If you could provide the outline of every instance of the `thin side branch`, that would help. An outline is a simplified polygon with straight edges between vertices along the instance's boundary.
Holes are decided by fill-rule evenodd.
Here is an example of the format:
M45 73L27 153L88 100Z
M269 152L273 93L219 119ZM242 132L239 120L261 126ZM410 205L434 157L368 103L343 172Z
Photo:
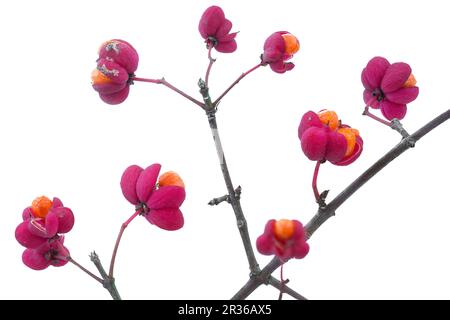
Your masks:
M446 121L450 119L450 109L449 109L428 123L411 135L404 139L396 146L387 153L362 174L329 203L326 207L320 208L316 214L305 226L308 239L318 230L321 225L331 217L335 215L335 211L361 187L368 181L402 153L409 149L420 139L434 129ZM247 283L231 298L239 300L247 297L262 284L266 284L271 275L282 263L279 259L275 257L256 275L250 278Z
M245 77L249 74L257 69L262 66L262 63L259 63L259 64L250 69L242 74L225 90L216 100L213 104L214 106L218 106L217 105L228 92L238 83Z
M84 267L73 259L74 258L70 257L71 256L67 257L67 261L71 262L73 264L87 274L94 279L99 282L103 285L103 280Z
M203 109L205 109L205 107L203 103L197 100L191 96L187 94L181 90L177 88L165 80L164 78L160 79L150 79L144 78L134 77L130 80L135 81L137 81L150 83L161 84L165 86L189 100L197 105Z
M210 45L208 51L208 58L209 62L205 76L205 83L206 87L209 87L209 78L212 66L214 64L215 60L216 59L213 59L211 55L211 50L212 52L213 47L214 46Z
M133 221L142 211L142 209L138 209L128 220L123 223L120 229L115 245L111 259L109 273L108 278L113 278L114 269L116 257L120 243L123 234L126 228L132 220Z
M319 193L317 185L317 180L321 163L323 162L321 161L317 161L316 164L313 176L312 183L313 192L317 203L319 204L319 207L323 207L327 206L325 201L328 194L329 190L326 190L321 193Z
M369 107L369 105L367 105L364 110L363 113L363 115L365 115L373 119L374 120L379 122L385 125L390 127L391 125L391 123L385 120L378 117L370 112ZM369 104L371 103L370 101Z
M402 137L402 138L406 138L410 135L409 134L404 128L402 124L399 120L395 118L390 122L380 118L371 113L369 109L369 105L373 102L369 100L369 104L365 107L363 114L387 126L400 133Z

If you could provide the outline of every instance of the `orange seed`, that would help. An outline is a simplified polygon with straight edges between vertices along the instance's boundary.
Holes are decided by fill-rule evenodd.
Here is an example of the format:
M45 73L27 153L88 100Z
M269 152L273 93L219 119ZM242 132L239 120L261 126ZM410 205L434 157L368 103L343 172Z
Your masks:
M416 80L413 74L411 73L409 77L405 83L404 83L403 87L408 88L410 88L416 86L417 81Z
M295 231L295 225L293 221L285 219L281 219L281 220L276 221L274 225L274 233L277 238L281 240L287 240L292 237Z
M285 53L289 55L292 55L299 51L300 47L299 41L298 40L294 35L287 33L282 35L283 39L284 40L286 49L285 48Z
M345 154L345 158L346 157L352 154L354 150L356 142L356 136L360 134L359 133L356 129L348 128L340 128L339 130L338 128L338 133L342 134L345 138L347 142L347 149Z
M185 188L184 182L183 181L178 174L172 171L168 171L160 176L159 179L158 183L160 187L165 186L178 186L184 188Z
M335 130L338 128L339 124L339 120L337 115L336 112L332 111L325 110L323 111L318 113L319 118L321 122L325 125L327 125L330 129Z
M33 200L31 207L32 211L35 216L35 217L44 218L46 217L52 205L52 201L44 195Z
M101 84L106 84L111 82L112 80L97 69L95 69L91 74L91 76L92 84L96 85Z
M354 136L359 136L359 131L357 129L351 128L350 127L351 131L356 135Z

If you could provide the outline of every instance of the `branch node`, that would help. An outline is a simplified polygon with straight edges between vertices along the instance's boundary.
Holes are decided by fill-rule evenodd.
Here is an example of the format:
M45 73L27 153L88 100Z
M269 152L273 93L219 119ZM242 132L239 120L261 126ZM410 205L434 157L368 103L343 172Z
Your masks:
M235 198L238 200L240 200L240 196L242 191L242 187L239 185L235 190Z
M255 278L260 284L269 285L271 281L270 281L272 277L271 275L266 275L262 274L261 270L256 274L250 274L250 279Z
M215 106L214 105L212 109L208 109L207 108L206 113L208 120L209 121L213 120L215 119L215 115L217 111L217 107Z
M208 202L208 205L212 206L217 205L221 203L227 201L225 202L231 203L230 195L226 195L216 198L214 198ZM236 200L240 200L241 190L242 192L242 188L243 187L239 186L235 189L234 194L234 196Z
M407 138L410 136L409 134L404 128L401 122L396 118L395 118L391 120L391 128L396 131L400 133L402 136L402 137L406 139Z
M415 146L416 141L410 136L409 136L405 138L406 142L410 148L414 148Z
M250 279L257 278L260 276L261 270L260 271L259 267L258 265L258 269L253 271L250 271L249 276Z
M330 190L325 190L320 194L319 198L316 202L319 204L319 208L322 209L323 209L327 206L326 201L325 201L328 194Z
M214 113L216 112L214 104L212 102L211 98L209 94L209 89L204 80L200 78L198 81L198 87L201 89L199 90L203 98L203 100L205 104L205 109L207 113L209 120L209 114L212 110Z
M109 290L113 287L115 283L115 280L112 276L112 278L108 276L103 282L103 286L104 288Z

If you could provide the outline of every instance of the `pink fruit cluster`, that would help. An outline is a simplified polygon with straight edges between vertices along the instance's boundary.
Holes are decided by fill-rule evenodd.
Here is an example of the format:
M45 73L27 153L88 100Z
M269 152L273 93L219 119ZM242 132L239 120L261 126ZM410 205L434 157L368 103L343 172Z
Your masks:
M280 31L274 33L267 38L264 44L264 52L261 58L264 65L268 64L274 72L281 73L292 70L295 66L293 62L285 62L291 59L296 52L300 49L300 45L298 39L294 36L288 32L284 31Z
M277 221L272 219L267 222L264 232L261 236L259 236L256 243L257 249L261 254L268 255L275 255L282 260L285 261L292 258L301 259L307 255L309 251L309 246L306 240L306 234L303 226L299 221L283 219Z
M238 32L230 33L232 26L232 22L225 18L225 14L221 8L217 6L210 6L203 14L200 20L198 28L202 37L205 41L208 48L213 47L219 52L226 53L232 53L237 49L237 45L235 38Z
M352 163L359 157L363 149L363 141L359 134L358 130L351 128L347 125L342 124L335 112L324 110L318 113L309 111L303 115L298 130L298 136L301 142L301 147L304 153L310 160L317 161L328 161L336 165L344 166Z
M224 53L229 53L234 52L237 48L237 44L235 39L237 32L230 33L232 26L231 21L225 18L223 10L217 6L210 6L203 14L199 23L199 32L207 44L208 48L213 47L218 51ZM263 65L269 65L274 72L282 73L294 69L294 64L286 61L291 59L295 53L299 50L300 46L298 39L287 31L280 31L274 33L268 37L264 44L264 51L261 57Z
M416 85L416 80L412 72L411 68L408 63L401 62L390 64L386 58L380 57L374 57L369 61L367 65L363 70L361 76L361 80L365 89L363 95L364 102L373 109L380 109L384 117L389 120L396 118L400 120L405 117L407 110L407 104L415 100L419 93L419 89Z
M102 44L99 50L99 57L97 61L97 68L93 71L91 76L93 88L99 93L101 99L108 104L118 104L122 102L128 97L130 86L135 71L137 70L139 59L137 52L128 42L122 40L114 39Z
M42 270L52 265L57 267L65 265L70 257L68 249L64 245L64 237L62 234L68 233L72 228L74 224L74 216L70 208L64 207L60 199L55 197L52 202L49 198L43 196L35 199L30 207L25 208L22 215L23 222L19 224L15 231L15 236L18 242L26 248L22 255L22 259L25 265L35 270Z
M137 69L139 60L138 54L131 44L123 40L114 39L105 42L101 45L97 62L97 68L93 71L91 76L93 88L99 93L101 99L106 103L115 105L124 102L128 96L131 84L135 81L143 80L135 77L134 73ZM230 32L233 25L231 21L226 18L222 9L217 6L211 6L205 10L200 19L198 29L201 36L204 39L208 49L213 48L222 53L231 53L237 50L236 36L238 32ZM299 49L300 45L298 39L293 35L285 31L280 31L274 33L268 37L264 44L264 51L261 57L261 65L269 65L274 72L282 73L294 69L294 63L288 62ZM156 82L154 79L147 82Z
M120 184L124 197L139 210L141 210L141 214L151 223L163 229L172 231L182 228L184 224L184 219L180 207L185 199L186 195L183 181L176 173L172 172L165 173L158 178L161 168L160 164L155 163L144 169L137 165L129 166L123 173Z

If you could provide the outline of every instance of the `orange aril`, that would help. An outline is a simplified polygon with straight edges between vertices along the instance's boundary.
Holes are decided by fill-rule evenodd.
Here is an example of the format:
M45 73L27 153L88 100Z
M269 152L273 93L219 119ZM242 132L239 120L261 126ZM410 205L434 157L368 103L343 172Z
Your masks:
M295 225L293 221L285 219L281 219L281 220L276 221L274 225L274 233L277 238L281 240L286 240L290 239L293 235L295 231Z
M345 154L345 158L346 157L352 154L354 150L356 142L356 138L359 134L359 133L356 129L348 128L339 128L337 132L343 135L345 138L347 142L347 149Z
M354 136L359 136L359 131L357 129L351 128L350 127L351 131L356 135Z
M33 213L35 217L41 218L45 218L47 215L52 205L52 201L48 198L44 196L41 196L33 200L31 207Z
M106 84L112 82L112 80L97 69L96 69L92 72L91 76L92 84L96 85L101 84Z
M410 88L416 86L417 81L416 80L413 74L411 73L407 80L404 84L403 87L408 88Z
M158 183L160 187L165 186L178 186L184 188L185 186L183 181L178 174L172 171L170 171L163 174L159 177L159 179Z
M285 43L285 53L289 55L292 55L299 51L300 47L299 41L298 40L294 35L287 33L282 35L283 39Z
M329 111L325 110L323 111L318 113L319 118L321 122L329 127L330 129L335 130L338 128L339 124L339 120L337 114L333 111Z

